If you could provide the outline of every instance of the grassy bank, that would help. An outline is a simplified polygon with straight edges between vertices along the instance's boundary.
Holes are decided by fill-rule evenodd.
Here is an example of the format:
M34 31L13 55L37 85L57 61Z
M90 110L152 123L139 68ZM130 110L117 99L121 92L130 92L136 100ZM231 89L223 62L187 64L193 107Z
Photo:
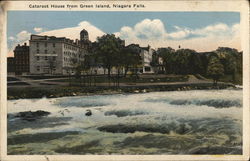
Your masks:
M77 86L65 86L49 87L51 86L45 87L32 87L8 88L7 95L7 99L31 98L43 98L41 97L53 98L67 96L91 95L96 94L106 94L129 93L141 93L159 91L174 91L191 90L208 89L206 90L213 89L223 89L231 87L235 87L234 86L233 84L223 83L218 83L218 85L213 87L212 83L181 83L179 84L174 84L162 85L158 84L146 85L133 85L117 87L111 86L93 86L89 87Z

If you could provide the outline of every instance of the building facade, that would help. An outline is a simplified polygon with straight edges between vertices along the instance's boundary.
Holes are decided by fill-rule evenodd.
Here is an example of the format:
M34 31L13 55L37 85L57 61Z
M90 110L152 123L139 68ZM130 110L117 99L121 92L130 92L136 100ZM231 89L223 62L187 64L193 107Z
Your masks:
M25 45L20 46L20 44L17 44L19 45L15 47L14 52L15 71L15 73L16 75L27 74L29 73L29 67L30 63L29 56L29 45L28 47L26 43L23 44Z
M79 33L80 40L76 39L75 41L65 37L45 36L35 35L31 35L29 43L30 44L29 51L29 70L30 74L47 75L74 75L76 72L76 66L84 62L85 57L87 58L92 57L91 51L96 48L96 45L89 40L89 36L87 31L84 29ZM136 68L137 72L142 73L155 73L152 67L150 64L152 60L153 50L150 46L146 47L141 47L137 44L131 44L126 47L130 47L136 50L140 54L141 60L141 66L138 68ZM107 74L107 69L103 68L103 65L93 60L91 67L91 72L98 74ZM116 74L117 70L114 68L111 69L111 74ZM125 47L125 41L120 39L121 46ZM122 72L125 70L123 68Z
M150 64L152 61L153 54L153 50L150 46L146 47L140 47L139 44L131 44L126 47L132 48L139 53L140 53L141 61L141 66L138 70L139 73L154 73L154 71L151 65Z
M141 47L141 50L140 55L142 59L142 65L143 65L142 69L142 73L154 73L152 66L149 64L152 62L153 50L150 46L146 47Z
M87 54L89 46L92 43L88 39L88 34L86 30L80 33L80 42L77 38L75 41L64 37L45 36L35 35L31 35L30 44L30 74L50 74L57 75L55 74L62 75L69 75L74 74L75 70L74 71L75 66L84 60L84 56Z
M15 61L14 57L8 57L7 60L7 71L8 75L14 75L15 73Z

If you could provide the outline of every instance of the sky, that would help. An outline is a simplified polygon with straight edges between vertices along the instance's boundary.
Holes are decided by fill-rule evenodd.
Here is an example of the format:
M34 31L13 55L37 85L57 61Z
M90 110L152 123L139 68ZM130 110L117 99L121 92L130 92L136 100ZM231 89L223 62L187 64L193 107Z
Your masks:
M12 56L14 48L18 44L28 43L31 34L65 37L72 39L79 39L79 34L82 29L85 29L89 32L90 40L95 41L97 37L106 34L114 34L118 37L125 40L126 45L133 43L139 44L142 46L146 46L150 45L154 48L165 47L170 47L177 49L179 45L183 48L189 48L198 51L209 51L216 50L219 46L235 48L241 51L240 42L240 13L236 12L108 12L86 11L18 11L9 11L7 14L7 32L8 56Z

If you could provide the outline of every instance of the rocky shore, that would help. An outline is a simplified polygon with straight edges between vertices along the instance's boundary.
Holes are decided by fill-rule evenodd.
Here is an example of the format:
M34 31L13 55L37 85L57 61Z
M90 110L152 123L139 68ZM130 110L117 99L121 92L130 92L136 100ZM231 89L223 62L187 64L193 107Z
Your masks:
M232 88L236 89L237 87L233 84L229 83L225 83L219 82L216 87L211 83L170 83L168 84L160 83L142 84L140 83L132 85L122 85L118 87L110 86L93 86L89 87L81 86L69 86L53 87L49 86L47 87L26 87L12 88L8 88L7 95L7 99L10 100L14 99L35 98L44 98L42 97L50 98L54 98L66 96L76 96L102 94L110 94L133 93L141 93L161 91L174 91L197 90L202 90L221 89Z

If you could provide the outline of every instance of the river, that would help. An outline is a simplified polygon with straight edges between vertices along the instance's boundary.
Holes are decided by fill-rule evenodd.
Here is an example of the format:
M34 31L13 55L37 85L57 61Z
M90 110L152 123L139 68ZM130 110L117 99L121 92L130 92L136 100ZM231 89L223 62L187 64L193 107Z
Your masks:
M242 90L228 90L202 90L159 92L132 94L101 95L87 96L64 97L60 98L24 99L12 100L8 101L8 112L9 116L14 116L17 112L42 110L51 112L49 116L32 121L28 121L15 117L8 117L8 154L24 154L28 155L33 154L77 154L81 155L88 154L122 154L133 155L156 154L242 154L242 105L243 95ZM85 115L88 109L93 113L90 117Z

